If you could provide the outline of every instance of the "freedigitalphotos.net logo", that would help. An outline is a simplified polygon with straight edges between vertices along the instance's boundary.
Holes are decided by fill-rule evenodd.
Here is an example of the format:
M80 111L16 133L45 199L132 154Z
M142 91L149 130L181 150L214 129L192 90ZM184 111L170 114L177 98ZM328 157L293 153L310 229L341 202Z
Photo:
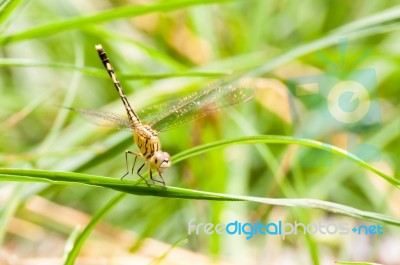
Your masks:
M305 224L296 221L292 222L284 222L280 220L275 222L262 223L261 221L252 223L248 222L243 223L237 220L227 223L202 223L204 222L196 223L195 217L188 222L188 235L194 234L197 235L203 234L208 235L216 234L221 235L225 234L230 235L244 235L247 241L257 235L264 236L280 236L284 240L289 235L309 234L314 235L316 234L329 236L336 235L347 235L351 233L361 235L383 235L383 227L380 225L360 225L351 227L349 223L343 222L337 223L333 222L327 223L321 223L323 222Z
M367 56L369 52L364 52L355 59L349 59L347 52L347 43L346 39L339 39L340 60L329 59L325 54L319 52L319 57L331 70L323 74L296 77L286 80L289 93L289 104L293 123L295 130L295 136L299 137L316 139L330 143L334 137L339 135L347 140L346 150L369 162L380 160L380 151L376 146L366 143L363 138L367 133L381 127L381 116L377 93L377 79L375 69L367 68L353 70L355 64L361 61ZM332 153L315 150L303 150L299 157L300 164L305 167L328 166L332 164Z

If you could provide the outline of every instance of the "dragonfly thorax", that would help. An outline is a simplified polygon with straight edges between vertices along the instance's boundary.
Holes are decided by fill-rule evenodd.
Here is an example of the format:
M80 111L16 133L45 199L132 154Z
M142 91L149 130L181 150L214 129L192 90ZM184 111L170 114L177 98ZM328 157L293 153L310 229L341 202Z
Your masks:
M160 173L164 172L166 169L170 167L171 163L171 158L169 154L160 150L161 146L158 136L158 133L148 125L141 125L134 128L134 139L138 148L139 148L140 152L147 161L149 161L151 169L156 169Z
M136 144L140 151L140 152L146 160L150 159L156 152L160 150L161 146L158 136L157 131L153 130L149 125L141 125L134 128L134 139Z

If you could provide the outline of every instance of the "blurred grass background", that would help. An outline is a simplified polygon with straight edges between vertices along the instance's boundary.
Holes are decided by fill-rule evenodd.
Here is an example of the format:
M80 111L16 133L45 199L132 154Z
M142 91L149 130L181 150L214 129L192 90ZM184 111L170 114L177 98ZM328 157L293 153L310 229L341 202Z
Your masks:
M233 74L239 83L257 88L257 95L253 101L161 134L162 148L173 155L195 146L233 137L256 135L293 135L296 130L291 118L286 81L291 78L329 72L333 67L320 58L322 54L334 62L340 61L339 38L348 40L345 71L372 68L376 71L381 121L379 128L362 132L363 140L379 147L381 159L371 165L398 179L398 155L400 121L398 115L399 54L398 49L400 8L392 1L229 1L35 1L13 0L0 2L0 49L1 55L0 96L0 166L78 172L118 178L125 173L124 150L133 148L132 135L96 127L59 106L90 108L124 113L123 107L97 56L94 45L101 42L111 60L131 103L137 110L202 88ZM283 241L279 237L258 236L247 242L244 237L195 235L187 236L187 222L194 217L199 222L259 221L346 222L354 225L368 222L316 210L276 207L245 202L217 202L175 199L131 195L123 198L111 211L84 244L78 264L150 264L185 264L189 262L201 264L330 264L338 260L379 262L385 264L400 264L397 247L400 243L399 228L385 225L384 236L292 236ZM399 217L399 190L344 158L334 157L332 166L308 168L300 166L299 153L315 151L299 146L258 144L254 145L236 145L214 150L172 166L165 176L167 185L231 194L279 198L312 198L336 202L363 210ZM68 238L78 226L84 226L117 192L85 186L3 182L0 189L2 246L0 258L4 264L60 264ZM332 145L346 148L346 135L358 135L350 131L333 131ZM356 61L364 51L369 51L369 57ZM303 109L301 115L307 116L307 109Z

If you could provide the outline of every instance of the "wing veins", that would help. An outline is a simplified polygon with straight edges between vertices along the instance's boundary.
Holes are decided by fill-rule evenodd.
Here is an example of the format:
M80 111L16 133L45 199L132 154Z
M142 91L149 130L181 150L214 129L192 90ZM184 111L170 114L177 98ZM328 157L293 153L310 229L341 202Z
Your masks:
M222 83L217 83L217 84L205 90L196 92L185 97L181 100L172 100L177 105L172 105L170 109L163 114L153 120L150 124L155 130L164 131L191 121L197 119L202 118L209 114L209 113L219 111L225 108L239 103L248 101L254 97L254 89L221 84Z
M77 112L83 117L90 122L97 125L102 126L116 128L122 130L129 130L131 131L132 126L129 120L125 117L121 115L102 111L89 109L73 108L67 108L73 111Z

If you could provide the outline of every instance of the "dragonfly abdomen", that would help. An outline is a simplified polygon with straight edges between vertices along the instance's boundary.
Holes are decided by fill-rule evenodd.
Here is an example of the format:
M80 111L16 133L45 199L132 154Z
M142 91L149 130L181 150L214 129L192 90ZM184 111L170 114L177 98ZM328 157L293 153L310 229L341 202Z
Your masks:
M134 128L134 139L136 144L140 151L140 152L146 160L150 159L154 154L155 152L159 151L161 147L157 131L153 130L149 125L143 125L138 127Z

